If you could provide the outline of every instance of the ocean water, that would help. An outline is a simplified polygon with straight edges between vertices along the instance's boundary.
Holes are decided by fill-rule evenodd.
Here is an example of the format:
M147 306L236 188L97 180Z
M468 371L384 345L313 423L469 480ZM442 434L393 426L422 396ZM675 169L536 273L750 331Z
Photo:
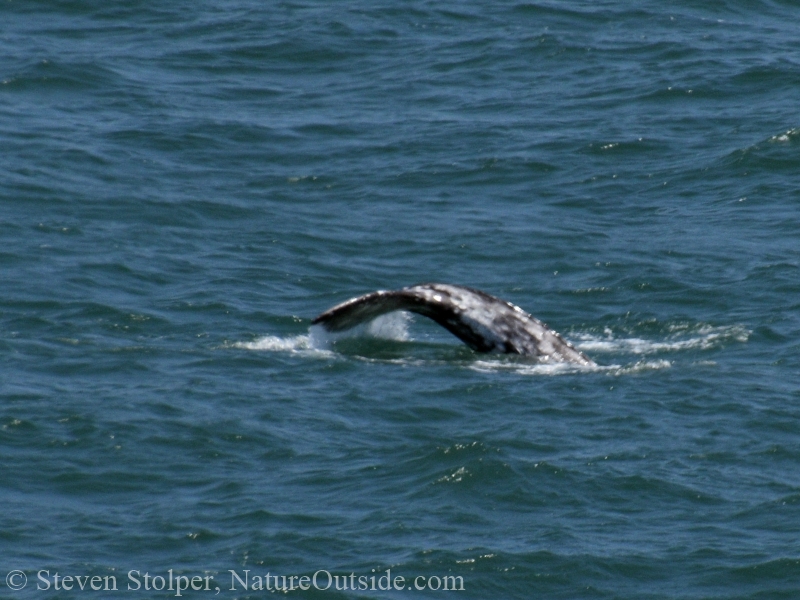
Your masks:
M3 598L176 597L264 598L276 593L305 598L789 599L800 595L800 47L798 4L778 1L576 2L164 2L13 1L0 4L0 587ZM516 357L477 354L425 319L395 313L343 337L312 329L313 316L355 295L428 281L470 285L513 302L554 327L599 363L596 369L541 365Z

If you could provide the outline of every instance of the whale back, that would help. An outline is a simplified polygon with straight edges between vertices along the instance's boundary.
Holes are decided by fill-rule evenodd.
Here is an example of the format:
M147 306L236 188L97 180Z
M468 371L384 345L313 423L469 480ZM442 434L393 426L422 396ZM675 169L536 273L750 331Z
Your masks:
M378 291L354 298L335 306L316 317L313 322L332 332L343 331L387 313L399 310L414 312L434 320L476 351L509 353L536 357L541 361L566 362L589 366L596 364L549 327L517 306L476 289L449 284L429 283L407 287L393 291Z

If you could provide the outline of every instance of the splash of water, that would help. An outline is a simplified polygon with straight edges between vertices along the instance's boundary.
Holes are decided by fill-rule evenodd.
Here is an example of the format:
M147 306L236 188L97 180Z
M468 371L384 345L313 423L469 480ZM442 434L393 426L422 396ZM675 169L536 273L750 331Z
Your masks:
M315 354L329 356L333 354L331 347L338 341L344 339L368 337L378 339L401 341L407 341L411 339L408 332L408 325L411 319L410 315L405 312L395 312L377 318L368 323L360 325L344 332L334 333L329 332L320 326L311 326L307 335L300 335L283 337L277 336L265 336L249 342L238 342L231 345L235 347L250 350L280 352L285 352L299 354Z

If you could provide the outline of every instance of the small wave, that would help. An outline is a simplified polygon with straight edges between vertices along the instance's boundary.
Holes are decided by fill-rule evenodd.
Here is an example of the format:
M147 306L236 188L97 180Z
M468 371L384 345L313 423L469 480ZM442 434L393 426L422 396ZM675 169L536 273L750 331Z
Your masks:
M771 136L744 148L733 152L725 158L726 163L749 169L760 168L767 168L771 169L780 168L791 169L792 173L796 172L797 164L796 153L791 152L791 147L800 141L800 128L793 128Z
M800 129L796 128L788 130L782 134L772 136L768 141L772 143L787 143L799 137L800 137Z
M576 346L583 351L594 354L603 353L644 355L693 349L705 350L720 347L727 343L734 342L746 342L752 332L739 325L718 327L703 324L698 326L674 325L667 328L671 332L666 340L651 340L635 337L618 338L610 329L606 328L604 337L591 334L578 335Z

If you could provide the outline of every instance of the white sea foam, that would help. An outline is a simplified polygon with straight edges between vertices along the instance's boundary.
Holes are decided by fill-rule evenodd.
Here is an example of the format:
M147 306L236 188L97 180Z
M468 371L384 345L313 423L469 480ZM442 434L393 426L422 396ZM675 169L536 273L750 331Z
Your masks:
M571 335L577 347L594 358L600 355L615 356L645 356L663 353L677 353L688 350L706 350L737 342L742 343L747 341L752 332L740 325L716 326L705 324L676 324L666 327L668 334L660 339L649 339L637 336L626 337L607 328L602 335L588 333ZM307 335L282 336L266 336L247 342L233 343L233 347L259 351L281 352L329 358L339 355L331 349L338 340L353 338L369 338L399 341L408 341L412 339L409 333L410 314L403 312L395 312L377 318L370 322L340 333L332 333L319 326L312 326ZM482 355L467 364L467 368L484 373L509 372L521 375L550 376L581 372L596 372L619 375L671 368L673 361L662 358L640 359L633 363L584 366L567 363L527 361L523 358L500 355ZM395 363L407 366L423 366L445 361L420 357L378 358L352 356L352 358L369 362ZM714 365L713 361L700 361L695 364Z
M653 360L641 361L628 365L599 365L589 366L566 363L542 363L512 362L484 360L477 360L470 365L470 369L485 373L500 372L510 372L520 375L553 376L574 373L604 373L612 375L621 375L647 371L671 368L672 364L669 360Z
M311 334L282 337L278 336L265 336L249 342L237 342L232 344L232 347L251 350L281 352L297 353L318 351L321 349L314 347Z
M567 363L544 363L513 361L503 360L499 355L497 360L485 359L476 360L469 365L469 369L484 373L507 372L523 375L558 375L596 370L598 369L594 367L589 367Z
M666 339L656 340L637 337L619 337L607 328L603 337L592 334L579 334L575 336L577 348L590 354L604 353L645 355L666 352L673 352L692 349L704 350L719 347L731 342L746 342L752 332L739 325L716 327L705 324L691 326L687 325L674 325L669 328L670 333Z

